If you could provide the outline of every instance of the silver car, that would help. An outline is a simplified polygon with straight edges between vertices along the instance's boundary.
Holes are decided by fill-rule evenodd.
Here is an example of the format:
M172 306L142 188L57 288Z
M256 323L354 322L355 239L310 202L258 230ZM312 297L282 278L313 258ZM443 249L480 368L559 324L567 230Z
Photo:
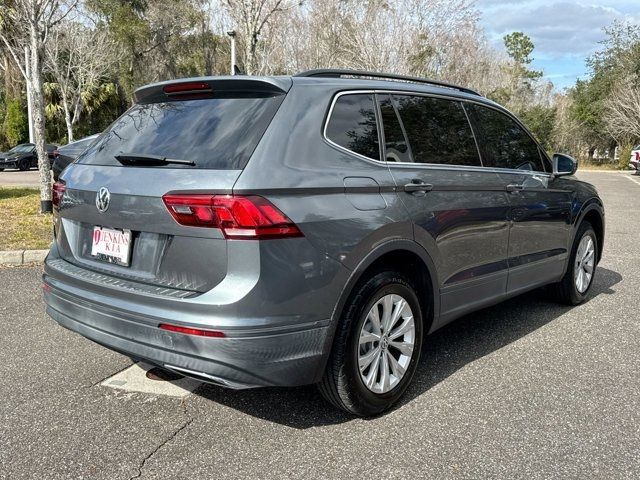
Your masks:
M319 70L288 77L222 77L179 80L150 85L135 91L135 104L63 173L54 187L55 241L45 263L44 290L48 314L63 326L113 350L204 381L231 388L316 384L332 404L358 415L375 415L397 402L413 377L425 336L462 315L545 285L559 301L575 305L587 297L603 247L605 210L593 186L575 179L576 161L565 155L549 156L510 112L467 88L420 79L367 72Z

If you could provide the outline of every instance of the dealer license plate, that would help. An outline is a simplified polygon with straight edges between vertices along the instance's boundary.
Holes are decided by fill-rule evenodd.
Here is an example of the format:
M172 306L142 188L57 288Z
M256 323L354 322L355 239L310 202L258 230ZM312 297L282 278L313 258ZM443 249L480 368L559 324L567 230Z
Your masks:
M131 246L131 230L120 230L95 226L93 232L91 255L101 260L125 266L129 265Z

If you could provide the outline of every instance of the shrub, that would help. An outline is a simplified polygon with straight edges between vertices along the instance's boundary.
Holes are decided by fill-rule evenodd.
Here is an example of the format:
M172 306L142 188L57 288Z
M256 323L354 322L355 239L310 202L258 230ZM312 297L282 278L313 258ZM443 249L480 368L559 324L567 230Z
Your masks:
M633 149L633 144L624 144L620 146L619 152L618 163L618 167L623 170L627 170L628 168L631 152Z
M21 102L16 99L7 101L7 109L4 124L4 135L12 147L18 144L26 142L28 139L28 122L26 113Z

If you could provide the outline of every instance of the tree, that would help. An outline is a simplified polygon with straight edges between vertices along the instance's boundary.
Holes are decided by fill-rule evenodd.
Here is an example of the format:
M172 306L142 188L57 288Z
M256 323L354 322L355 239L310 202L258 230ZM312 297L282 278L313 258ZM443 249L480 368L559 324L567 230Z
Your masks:
M605 28L606 38L601 42L602 48L586 60L591 72L590 79L578 80L570 92L571 106L570 112L578 127L578 134L587 147L589 162L593 159L595 149L607 149L612 153L617 143L629 141L630 129L622 114L626 102L633 104L633 92L640 80L640 34L636 25L615 22L612 26Z
M616 86L605 101L603 106L604 116L604 121L612 135L620 143L628 143L637 141L640 137L640 80L634 75L629 75Z
M628 148L640 139L640 121L638 115L640 104L640 34L636 25L615 22L612 26L604 30L608 36L602 43L604 48L590 57L588 63L594 72L591 83L598 96L594 103L600 116L598 123L617 144Z
M555 109L555 114L553 130L551 135L553 150L557 152L569 154L577 157L585 146L582 138L580 135L580 125L572 114L573 105L573 101L570 94L565 93L555 95L553 104Z
M531 55L535 47L530 37L521 32L513 32L503 37L505 49L511 62L504 67L509 79L501 85L492 93L491 97L495 100L519 111L532 103L532 99L535 95L537 85L543 74L541 71L533 70L530 67L533 60Z
M268 30L270 23L281 13L292 7L296 3L291 0L225 0L224 4L228 14L238 30L238 39L243 49L244 71L249 75L261 73L261 67L258 48L260 41L267 43L269 39L260 39Z
M74 139L73 126L78 123L85 108L86 99L93 89L98 88L101 82L110 72L119 59L118 50L105 29L91 29L78 22L65 22L57 25L50 35L50 40L45 47L47 68L55 80L55 89L59 92L67 131L67 141L71 143Z
M526 35L522 32L513 32L510 34L506 34L503 38L506 51L510 58L520 67L526 69L532 62L531 54L535 48L531 38ZM528 70L523 72L523 76L533 79L539 78L542 74L541 72Z
M46 213L52 211L51 177L49 160L45 147L45 124L42 76L44 49L50 30L67 16L77 6L77 0L65 5L61 0L0 0L0 25L0 39L6 47L15 63L20 70L27 83L27 93L30 97L32 106L32 118L40 179L41 212ZM26 49L25 61L22 60L22 48ZM22 37L18 33L26 31Z
M556 116L556 109L554 106L536 105L525 110L520 113L520 118L547 151L552 148L552 139Z
M211 51L217 49L219 42L218 37L211 35L209 28L203 28L203 24L207 19L207 12L202 8L203 0L86 0L86 4L91 14L97 16L97 22L105 24L111 40L115 42L122 56L117 72L117 81L124 91L127 98L131 98L133 91L139 86L150 83L185 76L203 74L208 70L210 74L215 73Z

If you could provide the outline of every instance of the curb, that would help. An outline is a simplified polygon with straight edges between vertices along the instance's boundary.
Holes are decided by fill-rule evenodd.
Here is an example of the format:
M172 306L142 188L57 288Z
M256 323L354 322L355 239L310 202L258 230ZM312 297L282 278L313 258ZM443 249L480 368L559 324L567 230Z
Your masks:
M9 265L14 266L31 264L36 263L42 263L50 250L46 250L22 250L0 251L0 265Z

